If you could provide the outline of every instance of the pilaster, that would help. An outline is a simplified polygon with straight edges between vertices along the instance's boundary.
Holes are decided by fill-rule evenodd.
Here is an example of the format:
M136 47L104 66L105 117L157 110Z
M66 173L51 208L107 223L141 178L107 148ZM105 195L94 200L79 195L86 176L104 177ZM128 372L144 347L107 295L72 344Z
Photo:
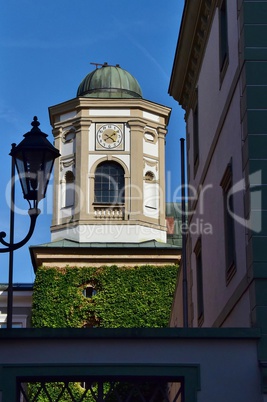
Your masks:
M165 178L165 139L167 132L167 130L162 128L158 128L159 153L159 182L160 192L159 207L160 215L159 224L163 227L167 226L166 225L165 208L166 199Z
M130 128L130 154L131 154L130 171L130 220L140 220L143 214L143 149L143 140L145 125L144 121L138 120L132 120L127 122Z
M74 126L76 131L76 164L75 193L75 209L74 220L78 220L80 221L88 219L88 211L89 193L88 182L89 178L88 169L89 142L89 128L91 124L91 120L84 118L82 120L78 120L74 122Z
M53 194L53 213L52 226L58 224L59 222L60 199L59 194L60 196L60 192L58 190L59 183L60 169L60 158L57 158L54 163L54 173ZM62 130L60 127L58 128L53 129L54 141L54 145L61 153L61 148Z

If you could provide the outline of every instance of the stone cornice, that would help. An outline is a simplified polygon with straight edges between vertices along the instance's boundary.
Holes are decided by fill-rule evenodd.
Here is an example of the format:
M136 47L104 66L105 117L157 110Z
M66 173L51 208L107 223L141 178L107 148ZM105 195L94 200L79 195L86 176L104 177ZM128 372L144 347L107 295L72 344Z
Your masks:
M192 105L192 101L196 87L200 68L206 45L206 42L217 3L217 0L195 0L193 1L187 1L185 6L175 55L169 90L169 94L182 106L185 111L188 111Z
M73 111L75 111L78 113L82 110L93 108L110 109L119 108L138 109L159 114L159 115L168 117L171 111L171 108L167 106L159 104L143 98L139 98L137 99L133 98L125 99L127 98L115 99L93 98L82 97L78 98L75 98L53 106L49 107L50 121L52 125L53 120L53 116L55 116Z

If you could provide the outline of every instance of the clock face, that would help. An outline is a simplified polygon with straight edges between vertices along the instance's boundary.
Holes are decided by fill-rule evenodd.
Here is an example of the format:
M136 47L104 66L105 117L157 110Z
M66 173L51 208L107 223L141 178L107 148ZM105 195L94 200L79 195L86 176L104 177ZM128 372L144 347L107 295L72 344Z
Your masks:
M105 124L98 129L97 134L97 140L99 144L103 147L107 149L113 149L120 145L122 141L122 132L121 128L116 125L112 124Z

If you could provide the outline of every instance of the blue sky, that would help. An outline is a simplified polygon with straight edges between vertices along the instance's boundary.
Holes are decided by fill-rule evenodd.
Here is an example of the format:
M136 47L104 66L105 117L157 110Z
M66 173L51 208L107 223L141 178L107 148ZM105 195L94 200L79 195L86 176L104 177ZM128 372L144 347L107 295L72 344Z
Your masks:
M172 111L166 142L167 201L177 201L176 191L180 183L180 138L185 136L183 113L178 104L167 94L184 2L184 0L137 0L133 1L113 0L94 1L90 0L18 0L9 0L1 4L0 27L0 50L1 54L0 73L0 136L1 140L0 203L0 231L6 231L9 237L9 205L10 155L11 143L19 143L23 138L23 134L30 130L33 116L37 115L41 124L40 129L49 135L48 140L53 141L47 108L73 98L81 81L94 67L90 62L117 64L131 73L139 82L145 99L171 107ZM50 242L51 206L51 187L46 202L41 205L42 213L38 219L34 235L28 244L14 253L14 282L31 282L35 279L27 246ZM15 220L15 240L19 241L25 234L28 229L27 203L21 198L21 189L19 184L16 188L16 203L18 207ZM0 283L7 282L8 254L3 252L0 256Z

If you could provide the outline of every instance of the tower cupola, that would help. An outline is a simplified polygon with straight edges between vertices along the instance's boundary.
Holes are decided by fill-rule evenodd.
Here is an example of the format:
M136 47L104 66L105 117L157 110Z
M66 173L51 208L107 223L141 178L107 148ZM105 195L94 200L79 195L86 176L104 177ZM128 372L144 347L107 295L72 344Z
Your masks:
M77 97L104 98L142 98L142 92L138 81L128 72L120 67L118 64L114 66L104 63L101 68L97 68L86 76L79 85L77 92Z
M152 240L166 243L165 194L165 157L164 153L166 129L170 113L170 108L145 100L138 82L133 76L118 65L112 66L106 63L99 65L86 76L80 84L75 98L50 108L50 115L56 147L60 150L61 157L56 161L54 183L55 183L53 217L51 232L52 241L63 239L76 241L80 244L89 243L139 243Z

